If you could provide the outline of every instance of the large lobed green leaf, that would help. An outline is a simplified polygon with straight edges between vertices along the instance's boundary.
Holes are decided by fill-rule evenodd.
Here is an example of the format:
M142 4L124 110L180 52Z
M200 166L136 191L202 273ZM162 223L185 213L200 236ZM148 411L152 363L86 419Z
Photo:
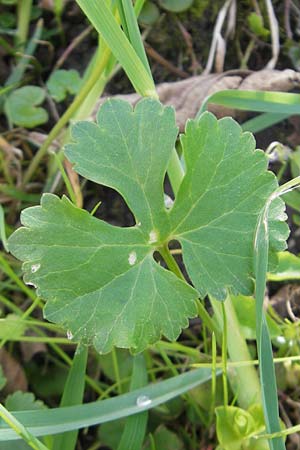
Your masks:
M67 147L66 154L78 173L93 181L114 188L124 197L136 220L135 227L121 228L110 225L77 208L65 196L61 199L51 194L44 195L40 206L23 211L21 220L24 227L16 231L9 240L9 248L14 255L24 261L25 281L38 286L38 295L47 300L45 315L47 319L65 326L73 335L75 340L91 341L101 353L109 352L113 346L126 347L138 352L158 340L162 334L173 341L188 323L188 318L195 316L197 291L203 296L208 293L221 300L225 298L226 290L247 295L253 293L253 240L258 215L271 192L278 186L275 176L267 170L267 160L263 152L255 150L255 143L251 134L242 132L240 127L231 119L217 120L212 114L204 113L198 121L189 121L182 142L186 164L186 173L173 207L169 212L164 205L163 182L177 133L173 108L162 106L157 100L143 99L134 109L126 102L119 100L109 100L100 108L96 123L80 122L73 126L73 143ZM177 239L182 245L185 266L196 290L159 265L153 258L153 253L173 239ZM277 199L270 214L270 254L284 248L287 235L283 201Z

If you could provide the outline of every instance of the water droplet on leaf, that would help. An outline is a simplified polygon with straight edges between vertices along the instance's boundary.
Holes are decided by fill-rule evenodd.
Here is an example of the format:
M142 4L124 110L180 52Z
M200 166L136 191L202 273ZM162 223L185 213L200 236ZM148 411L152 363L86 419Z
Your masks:
M128 261L131 266L135 264L137 259L137 255L135 251L133 251L129 254Z
M136 405L140 407L144 407L149 406L152 402L152 401L148 396L144 395L140 395L137 399L136 401Z
M31 267L31 273L35 273L36 272L40 269L41 265L39 264L33 264Z
M164 194L164 202L166 209L168 209L172 208L172 207L174 203L173 199L168 195Z
M29 286L33 286L34 288L38 287L32 282L25 282L25 284Z
M67 339L72 340L73 339L73 335L71 331L69 329L67 332Z
M156 232L157 231L152 230L149 234L149 244L153 244L153 243L157 242L158 238L158 236Z

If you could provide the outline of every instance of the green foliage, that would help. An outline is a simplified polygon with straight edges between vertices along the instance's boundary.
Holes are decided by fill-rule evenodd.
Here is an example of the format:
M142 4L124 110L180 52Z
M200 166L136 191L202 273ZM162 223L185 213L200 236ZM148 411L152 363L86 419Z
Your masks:
M122 349L115 349L115 355L118 367L119 374L122 379L130 376L132 372L134 358L129 352L128 350ZM99 358L101 369L105 375L107 377L114 382L117 381L113 363L112 353L104 355L100 355Z
M98 434L101 443L105 444L108 447L113 450L117 450L119 442L121 438L124 429L125 423L125 419L121 419L123 420L119 420L102 424L99 429Z
M77 429L81 427L86 427L122 418L148 410L164 403L182 394L199 385L208 381L211 377L211 370L206 368L200 368L172 377L168 379L147 385L147 386L119 396L100 401L91 402L81 405L73 406L68 408L68 416L59 408L52 408L51 410L18 412L15 415L16 419L23 423L25 427L30 427L30 430L33 435L43 436ZM6 424L0 421L0 438L1 446L3 441L14 439L15 435L13 430ZM143 395L147 395L150 401L146 405L142 406L136 401Z
M6 5L12 5L17 3L17 0L0 0L0 3Z
M9 12L2 12L0 15L0 27L5 29L9 29L15 26L16 20L15 15Z
M35 411L47 408L42 401L36 400L34 394L27 392L17 391L7 397L5 403L5 407L10 411L23 411L30 410ZM32 448L26 442L22 440L17 440L19 441L5 442L1 443L1 450L16 450L14 449L23 450L28 450Z
M134 111L128 103L118 100L107 101L99 110L96 123L79 122L72 128L74 143L67 146L66 153L78 173L93 181L112 187L122 194L135 217L136 225L130 228L114 227L73 206L68 199L45 193L40 206L27 209L22 214L23 227L10 237L9 244L10 251L24 262L25 281L38 286L38 294L48 301L44 312L48 319L61 324L71 332L75 339L93 343L99 352L109 352L114 345L140 351L160 338L161 334L172 340L176 339L182 327L187 326L187 319L196 315L195 301L197 291L153 260L153 252L157 250L165 256L168 241L176 239L182 245L184 262L191 279L201 296L209 294L220 300L225 298L227 289L247 295L253 293L253 241L257 218L268 197L277 187L276 177L266 170L267 160L263 152L256 151L253 137L248 133L242 133L240 127L231 119L216 120L213 115L206 113L197 121L189 121L182 142L187 171L171 210L167 211L164 205L163 182L177 133L173 110L155 100L145 99L138 103ZM277 199L270 213L270 253L284 249L287 232L283 202Z
M256 326L255 303L255 299L251 297L241 296L231 297L235 309L240 327L245 339L249 339L253 340L256 339ZM270 336L274 339L282 334L280 326L269 316L266 316L268 327L270 331Z
M155 444L155 450L184 450L184 444L176 434L164 426L163 425L158 427L155 431L152 436ZM151 444L148 440L142 450L152 450Z
M32 128L48 121L48 115L45 109L38 107L45 99L45 91L41 88L37 86L28 86L17 89L10 94L7 98L4 105L4 109L9 121L14 124L20 126L27 128Z
M7 397L5 401L5 407L10 411L17 411L36 410L40 410L46 407L44 403L40 400L36 400L34 394L27 392L17 391Z
M21 318L14 314L9 314L4 318L0 319L0 339L9 339L11 338L16 339L24 335L24 333L26 329L26 324L19 319Z
M216 428L218 440L220 444L217 450L269 450L268 440L256 440L250 437L261 432L265 429L262 407L259 405L252 405L247 412L240 408L234 406L216 407L216 418L217 416Z
M160 15L160 13L158 7L151 1L146 1L143 7L139 16L139 22L146 25L153 25L158 19Z
M264 27L263 20L262 16L252 12L248 17L248 24L250 28L251 31L257 36L261 38L266 39L270 36L270 31Z
M55 101L59 102L63 101L66 97L68 93L74 95L78 93L81 86L82 81L79 74L77 70L71 69L73 70L57 70L53 72L47 82L47 87L52 97Z
M300 279L300 260L299 256L297 256L287 251L278 253L278 264L276 272L267 274L270 281L283 281Z
M7 380L5 376L4 375L3 370L1 364L0 367L0 389L1 391L6 384Z
M190 8L193 4L193 0L159 0L159 5L163 8L168 11L175 12L181 12L186 10Z

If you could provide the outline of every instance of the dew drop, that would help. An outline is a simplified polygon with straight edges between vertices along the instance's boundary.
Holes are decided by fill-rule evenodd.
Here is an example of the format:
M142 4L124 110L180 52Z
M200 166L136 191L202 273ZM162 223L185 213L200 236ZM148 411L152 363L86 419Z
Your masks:
M164 202L166 209L168 209L172 208L172 207L174 203L173 199L168 195L164 194Z
M73 339L73 335L71 331L69 329L67 332L67 339L72 340Z
M152 401L148 396L144 395L140 395L137 399L136 401L136 405L140 407L144 407L149 406L152 402Z
M31 273L35 273L36 272L40 269L41 265L39 264L33 264L31 267Z
M32 287L37 288L37 286L32 282L26 282L25 284L29 286L34 286Z
M279 344L285 344L286 342L286 338L283 336L278 336L277 335L276 340L278 343Z
M130 266L131 264L131 266L135 264L137 259L137 255L135 251L132 251L129 255L128 260Z
M137 227L141 227L141 222L137 222L136 225Z
M153 244L153 243L157 242L158 238L156 231L152 230L149 234L149 244Z

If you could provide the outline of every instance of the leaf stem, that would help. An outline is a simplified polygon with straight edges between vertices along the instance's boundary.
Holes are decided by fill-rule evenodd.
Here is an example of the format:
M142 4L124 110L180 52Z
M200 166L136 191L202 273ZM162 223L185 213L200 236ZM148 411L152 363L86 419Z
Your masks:
M170 252L170 251L167 244L164 244L163 246L159 248L159 251L161 255L166 263L169 269L182 280L186 283L186 281L175 259Z
M234 391L237 392L238 403L242 408L247 409L251 404L260 403L260 388L259 381L256 370L252 367L247 367L242 364L243 360L248 361L247 366L251 358L246 342L242 334L240 325L230 296L229 295L223 304L211 297L209 298L214 311L216 320L218 325L223 328L223 317L222 309L225 309L227 320L230 324L230 333L227 333L227 345L230 362L228 362L227 366L232 363L240 362L241 364L235 368L236 376L229 379Z
M223 327L222 344L222 370L223 392L223 397L224 407L226 408L228 405L228 394L227 373L227 322L226 312L224 307L224 303L221 304L222 310Z

